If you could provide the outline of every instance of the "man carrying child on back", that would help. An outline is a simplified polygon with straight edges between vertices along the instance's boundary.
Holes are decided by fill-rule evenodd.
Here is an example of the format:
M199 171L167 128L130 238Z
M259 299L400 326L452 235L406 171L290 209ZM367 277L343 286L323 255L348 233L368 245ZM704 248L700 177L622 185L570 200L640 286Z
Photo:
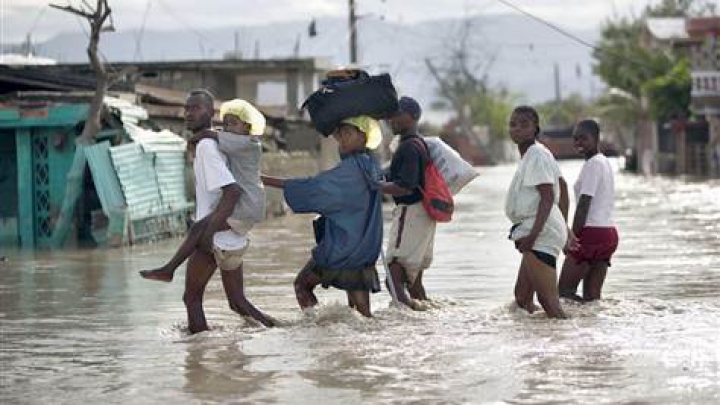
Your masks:
M185 293L183 298L188 312L188 325L190 333L208 330L202 304L205 288L216 267L220 267L223 284L231 309L243 316L249 316L268 326L273 326L273 321L257 309L246 299L243 289L242 257L249 244L248 233L253 226L264 218L265 194L259 177L261 146L257 136L263 134L265 123L264 117L253 107L243 100L233 100L221 105L221 116L226 133L209 130L214 112L214 99L207 90L195 90L190 93L185 106L185 115L188 128L195 134L189 143L196 144L193 168L196 186L196 222L190 229L187 236L176 253L167 264L157 269L140 272L141 276L150 279L168 282L172 280L176 268L188 258Z

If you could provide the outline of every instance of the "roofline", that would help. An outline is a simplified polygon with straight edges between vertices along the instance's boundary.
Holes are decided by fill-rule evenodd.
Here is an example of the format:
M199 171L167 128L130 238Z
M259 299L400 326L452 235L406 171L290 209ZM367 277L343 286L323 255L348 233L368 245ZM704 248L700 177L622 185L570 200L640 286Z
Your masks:
M330 68L329 62L321 58L290 58L288 59L258 59L222 60L205 60L193 59L166 61L134 62L130 61L114 62L109 63L114 67L118 67L161 68L171 68L177 70L204 68L237 69L252 69L274 67L278 68L299 69L311 69L315 71L323 71ZM85 62L77 63L59 63L51 66L57 68L67 68L90 67L89 63Z

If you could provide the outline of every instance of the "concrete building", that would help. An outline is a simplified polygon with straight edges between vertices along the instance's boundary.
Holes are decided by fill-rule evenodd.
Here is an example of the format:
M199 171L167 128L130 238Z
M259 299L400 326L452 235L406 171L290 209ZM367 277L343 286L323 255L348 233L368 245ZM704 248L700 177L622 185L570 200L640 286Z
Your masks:
M299 114L301 104L308 95L318 88L320 78L331 66L322 59L307 58L305 59L258 60L202 60L147 62L121 62L112 64L112 69L120 74L123 82L134 85L138 84L185 92L194 88L208 88L221 100L236 98L242 98L267 111L283 116L295 116ZM59 64L41 67L45 72L60 72L83 76L92 76L92 68L87 64Z
M641 170L648 173L684 174L720 177L720 43L720 17L713 16L701 18L652 18L647 20L643 36L643 44L646 48L661 50L670 48L675 53L687 57L691 63L691 103L692 119L679 118L669 122L656 123L648 120L641 122L638 137L637 154Z

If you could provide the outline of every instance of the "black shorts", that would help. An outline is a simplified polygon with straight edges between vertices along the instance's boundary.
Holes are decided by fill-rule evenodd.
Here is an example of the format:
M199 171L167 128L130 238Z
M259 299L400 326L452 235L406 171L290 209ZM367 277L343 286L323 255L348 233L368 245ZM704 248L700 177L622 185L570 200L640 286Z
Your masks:
M551 267L555 269L556 269L557 258L554 256L547 253L534 250L532 250L532 252L536 257L537 259Z
M533 254L535 255L537 259L551 267L556 269L557 262L557 258L550 254L540 251L532 250ZM512 233L516 228L520 226L520 223L513 225L510 230L510 234L507 238L512 240ZM515 243L516 249L519 243Z

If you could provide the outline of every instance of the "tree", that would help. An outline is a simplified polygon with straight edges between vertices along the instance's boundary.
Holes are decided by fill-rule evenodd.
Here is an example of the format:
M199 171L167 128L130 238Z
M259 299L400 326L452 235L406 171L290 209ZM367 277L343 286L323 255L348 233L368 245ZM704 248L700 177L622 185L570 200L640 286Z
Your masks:
M545 125L550 125L556 127L565 127L574 125L579 120L592 115L592 105L588 103L578 93L574 93L559 101L555 100L548 101L537 106L537 110L541 117L544 117L546 121Z
M669 72L662 76L652 79L643 85L643 93L647 95L649 102L649 109L652 117L656 119L666 119L685 118L689 116L690 110L692 82L689 62L685 57L674 65Z
M646 82L662 75L671 69L673 62L670 55L665 53L647 49L641 45L641 36L644 24L642 20L629 20L624 18L617 21L608 23L601 29L601 39L599 44L593 52L593 56L597 63L594 67L594 71L611 87L620 89L639 99L642 95L642 87Z
M647 83L661 77L665 76L675 69L677 64L681 62L681 58L673 54L671 50L663 51L643 47L641 39L646 17L684 17L712 12L716 8L713 3L702 0L663 0L660 4L646 7L640 18L631 19L625 18L607 22L601 30L601 40L592 54L597 63L593 69L610 87L619 89L630 94L639 100L642 96Z
M69 5L63 6L51 4L51 7L79 16L87 20L90 26L89 40L87 48L88 57L96 77L96 83L95 90L83 128L81 135L77 138L74 159L67 176L66 188L61 209L54 228L52 240L52 246L61 247L69 234L76 203L83 190L83 182L87 160L84 148L95 143L97 135L101 128L101 118L104 106L104 99L110 80L108 73L104 64L100 59L98 52L100 36L103 31L111 30L110 26L104 26L112 14L107 0L97 0L94 10L85 0L83 0L83 6L75 7Z
M477 55L470 50L483 52L481 45L472 44L473 37L473 21L468 18L463 21L459 30L445 48L444 64L436 66L430 58L425 60L426 66L437 84L441 103L435 103L436 107L448 107L454 111L460 136L475 138L473 127L484 126L488 128L489 145L480 145L485 161L493 162L496 155L487 151L494 149L498 140L506 136L507 120L518 97L503 87L491 86L488 73L497 57L496 53Z
M95 92L91 102L86 121L81 134L78 139L78 143L85 145L94 143L97 134L101 128L101 117L104 97L108 87L109 81L109 76L105 66L98 54L98 48L101 32L113 29L105 24L112 13L107 0L97 0L94 10L83 0L83 6L77 8L69 5L63 6L52 4L50 6L57 9L68 12L86 19L90 27L89 40L87 48L87 52L89 60L95 74L96 80Z

